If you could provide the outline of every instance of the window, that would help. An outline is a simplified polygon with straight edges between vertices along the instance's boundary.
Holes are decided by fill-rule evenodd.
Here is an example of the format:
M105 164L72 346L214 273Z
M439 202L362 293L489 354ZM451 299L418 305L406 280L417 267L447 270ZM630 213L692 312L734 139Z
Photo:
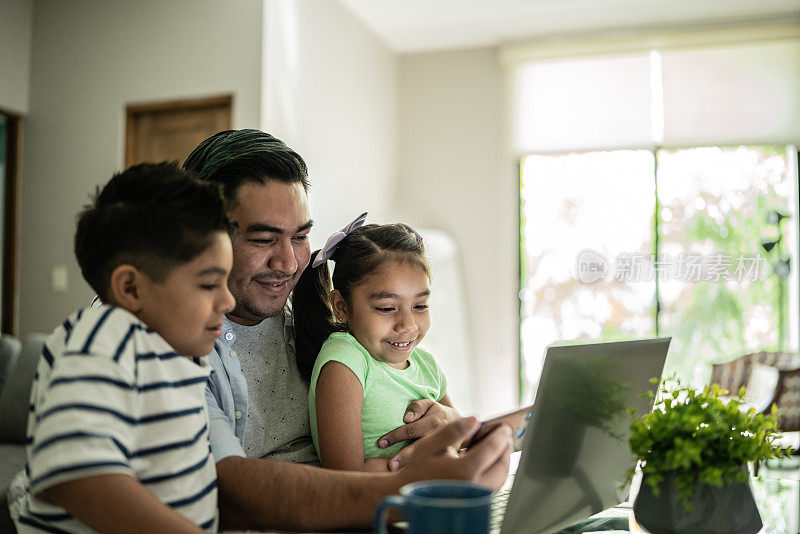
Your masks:
M537 383L545 346L557 340L630 338L650 335L654 329L652 288L646 285L613 280L601 281L608 271L608 260L622 254L631 254L648 258L652 248L652 219L655 206L655 183L652 178L653 155L647 150L554 155L530 155L523 159L520 188L522 221L521 230L521 341L526 401L532 395L531 387ZM584 261L583 282L575 274L578 261Z
M790 321L789 310L798 308L796 295L788 295L797 266L797 173L793 147L744 146L664 150L626 150L527 156L523 159L520 188L521 208L521 343L526 401L533 395L545 346L557 340L613 340L660 335L673 337L666 371L698 384L708 379L709 362L730 360L749 351L776 350L797 342L796 321Z
M710 362L728 360L754 350L798 349L798 187L797 150L791 143L800 139L800 102L794 97L800 90L800 42L795 38L764 40L754 42L721 44L530 62L514 70L515 142L520 159L521 269L520 311L522 395L526 401L534 394L545 346L553 341L610 340L659 335L673 337L666 369L697 385L708 378Z

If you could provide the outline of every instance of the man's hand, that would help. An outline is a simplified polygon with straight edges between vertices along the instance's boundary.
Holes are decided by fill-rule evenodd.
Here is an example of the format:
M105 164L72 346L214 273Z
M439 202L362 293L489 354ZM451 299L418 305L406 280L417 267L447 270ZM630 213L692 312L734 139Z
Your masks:
M459 418L458 412L453 408L429 399L412 401L408 406L403 420L406 424L382 436L378 441L378 447L386 448L396 443L419 438Z
M414 454L403 469L392 473L364 473L324 469L285 462L230 456L217 463L219 504L222 529L237 529L309 531L366 529L370 526L374 509L385 496L395 494L407 483L430 479L450 479L471 481L496 489L501 487L507 476L512 446L511 429L507 424L503 424L460 455L457 450L461 443L476 432L480 425L474 417L457 420L415 442ZM161 529L156 532L173 532Z
M513 444L511 427L504 423L491 432L476 445L459 455L458 448L462 442L475 433L480 425L476 418L468 417L456 421L419 440L415 445L413 454L408 457L406 466L398 473L408 482L426 479L453 479L466 480L482 484L496 490L502 486L507 476Z
M381 437L378 442L378 447L385 448L395 443L421 437L445 425L449 422L457 420L460 416L456 410L450 406L449 398L445 395L442 400L444 404L428 399L414 401L409 404L403 419L406 424ZM390 460L388 466L390 471L394 471L405 465L414 451L414 444L409 444Z

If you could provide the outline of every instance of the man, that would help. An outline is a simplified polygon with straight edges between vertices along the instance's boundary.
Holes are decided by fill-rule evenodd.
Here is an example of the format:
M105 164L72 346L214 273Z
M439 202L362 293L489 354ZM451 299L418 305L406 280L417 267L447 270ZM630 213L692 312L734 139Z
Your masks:
M311 529L361 527L368 526L374 506L384 495L396 492L403 483L426 478L472 479L498 488L508 471L509 428L501 428L459 458L454 454L455 446L476 430L475 418L459 419L456 412L431 401L411 403L404 419L408 424L382 437L378 444L385 447L399 441L420 437L439 427L444 427L403 450L390 464L397 472L374 475L331 471L280 461L316 462L308 424L307 385L300 377L294 360L291 313L286 300L311 256L308 237L312 224L309 214L307 168L302 158L274 136L255 130L223 131L200 144L187 159L183 167L222 186L235 229L232 239L234 261L228 285L236 300L236 308L227 315L221 340L209 358L213 368L207 395L211 424L209 435L217 466L221 520L226 527Z

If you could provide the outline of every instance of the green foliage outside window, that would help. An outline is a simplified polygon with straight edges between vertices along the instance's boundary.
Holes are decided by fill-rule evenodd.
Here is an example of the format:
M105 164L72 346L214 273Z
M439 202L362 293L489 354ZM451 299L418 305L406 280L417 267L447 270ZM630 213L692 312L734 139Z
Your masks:
M754 155L751 169L742 169L753 174L747 189L721 188L716 192L703 191L700 198L704 208L682 222L682 228L664 239L686 250L701 248L731 260L730 280L702 281L685 284L671 304L664 307L660 322L660 334L674 337L667 369L688 380L692 379L697 362L709 363L728 361L750 352L783 350L780 341L787 337L786 282L775 275L774 267L778 259L788 257L784 238L768 254L761 246L762 241L776 239L781 226L767 224L769 214L774 211L787 212L789 201L775 186L786 178L775 170L784 168L785 154L776 147L740 147ZM744 258L747 265L752 266L751 259L758 258L758 280L752 280L734 272L739 258Z

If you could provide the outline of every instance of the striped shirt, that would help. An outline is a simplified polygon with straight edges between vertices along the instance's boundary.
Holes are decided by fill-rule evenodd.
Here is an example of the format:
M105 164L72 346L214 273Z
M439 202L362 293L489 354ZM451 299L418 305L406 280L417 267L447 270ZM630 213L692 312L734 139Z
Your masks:
M32 388L26 448L28 485L17 523L18 532L93 532L62 509L36 498L42 490L67 481L103 474L126 474L134 477L171 508L208 531L215 532L218 524L216 474L208 437L208 416L204 392L210 370L205 359L182 357L159 335L124 309L103 305L80 310L68 318L45 342Z

